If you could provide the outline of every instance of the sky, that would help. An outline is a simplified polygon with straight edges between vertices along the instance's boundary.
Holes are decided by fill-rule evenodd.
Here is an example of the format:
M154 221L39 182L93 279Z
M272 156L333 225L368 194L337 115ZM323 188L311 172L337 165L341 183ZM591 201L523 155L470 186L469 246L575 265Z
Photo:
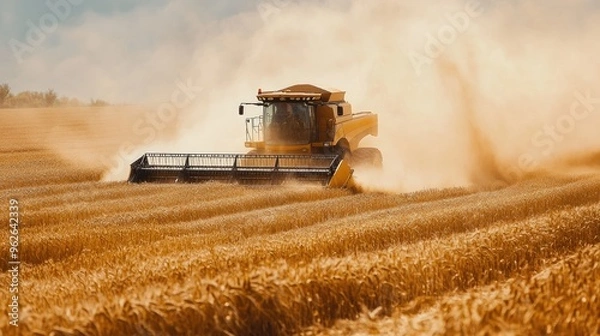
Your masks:
M215 29L214 25L221 20L241 12L256 12L258 3L254 1L225 1L109 0L105 1L83 0L5 0L0 3L0 78L0 82L10 84L14 91L55 89L59 93L85 99L92 97L128 102L146 101L144 86L161 86L154 83L164 81L172 82L191 60L195 46ZM112 90L113 78L121 80L125 73L129 72L136 68L132 74L136 81L125 82L132 87L129 94ZM160 63L168 56L168 65Z
M374 0L250 0L209 1L175 0L126 1L58 0L5 0L0 3L0 83L9 83L14 91L55 89L59 94L86 100L99 98L114 103L145 103L170 102L177 106L177 120L183 125L174 142L159 144L140 140L136 153L148 150L193 151L243 151L243 122L236 113L239 101L254 101L257 88L276 89L302 82L346 90L355 111L370 110L379 114L380 124L379 138L364 143L383 149L385 174L378 174L373 183L402 191L504 180L587 151L600 150L600 63L600 3L595 0Z
M0 82L10 84L14 91L55 89L60 94L86 99L94 97L116 102L145 102L167 97L174 82L183 79L198 62L213 62L202 58L214 47L234 49L220 44L224 39L256 39L262 34L268 34L269 27L281 27L273 18L265 19L265 11L270 10L290 19L281 30L289 30L288 35L302 34L299 28L303 25L320 24L315 13L310 14L312 18L293 18L293 11L310 10L312 5L326 11L329 7L334 14L321 18L332 22L342 19L346 13L351 21L364 18L350 18L352 10L361 6L357 0L307 0L300 7L295 0L227 0L221 1L195 0L108 0L104 1L84 0L5 0L0 3ZM407 39L406 35L412 34L420 40L426 39L424 28L427 23L440 26L440 18L474 1L487 8L502 7L494 3L516 3L510 0L498 1L490 0L438 1L395 0L390 2L401 4L411 16L404 18L399 13L398 20L416 21L415 16L423 20L411 26L401 27L390 18L386 21L375 22L372 31L408 28L397 32L398 38L390 45L376 45L376 54L384 54L386 48L397 49L397 43ZM571 10L574 17L587 15L585 8L597 9L599 5L593 0L576 0L565 2L552 0L533 10L531 1L523 1L518 14L507 20L512 25L519 24L525 33L534 26L526 20L538 20L536 12L556 9L557 13L547 15L562 15L559 11ZM237 52L255 54L270 46L259 41ZM324 31L310 31L316 38L335 39ZM410 62L411 46L401 50L404 60ZM355 22L346 22L348 35L354 34L351 29ZM560 18L549 20L562 24ZM483 19L489 21L491 13ZM43 30L44 23L50 27Z

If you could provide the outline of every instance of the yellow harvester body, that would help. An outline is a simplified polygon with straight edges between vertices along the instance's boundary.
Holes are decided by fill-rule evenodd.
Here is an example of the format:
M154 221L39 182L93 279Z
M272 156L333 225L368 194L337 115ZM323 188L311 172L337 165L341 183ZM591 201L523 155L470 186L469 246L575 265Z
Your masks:
M351 105L344 100L345 92L337 90L327 90L311 85L301 84L292 86L278 91L261 92L256 96L261 102L273 104L284 103L300 104L304 102L314 106L314 124L315 130L313 136L308 143L298 144L284 144L270 143L264 139L247 139L246 147L253 148L260 152L269 153L288 153L311 154L326 153L335 146L351 152L357 149L360 141L367 135L377 136L378 130L378 116L371 112L361 112L353 114ZM265 117L263 114L263 122L267 122Z

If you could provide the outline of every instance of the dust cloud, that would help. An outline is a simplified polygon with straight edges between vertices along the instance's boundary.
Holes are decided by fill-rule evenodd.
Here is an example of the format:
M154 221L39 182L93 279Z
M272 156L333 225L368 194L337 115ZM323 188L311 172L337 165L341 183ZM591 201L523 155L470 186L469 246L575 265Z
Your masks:
M600 151L600 70L597 36L600 31L600 7L593 1L471 1L426 2L385 0L369 2L343 0L296 2L264 1L276 10L267 15L257 10L201 25L212 32L194 41L193 51L188 51L191 59L183 69L172 62L181 62L180 56L169 63L169 55L180 55L172 49L157 64L163 72L171 69L202 88L187 105L178 110L177 119L179 133L172 142L150 141L141 143L131 151L133 157L146 151L165 150L176 152L244 152L244 119L237 115L237 104L242 101L254 101L257 88L278 89L294 83L309 83L346 90L355 111L371 110L379 114L380 130L378 139L365 139L365 145L380 147L384 156L384 172L357 171L357 179L368 188L379 190L410 191L419 189L512 182L536 171L568 168L564 161L586 163L586 154ZM126 179L125 172L113 170L107 174L117 179ZM139 85L146 84L138 75Z

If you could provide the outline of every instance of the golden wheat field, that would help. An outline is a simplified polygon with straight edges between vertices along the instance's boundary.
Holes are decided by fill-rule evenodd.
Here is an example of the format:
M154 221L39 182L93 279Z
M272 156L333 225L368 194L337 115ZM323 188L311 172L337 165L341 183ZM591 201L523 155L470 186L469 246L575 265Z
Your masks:
M51 110L0 110L0 193L5 224L0 245L0 303L0 330L3 335L348 335L409 335L542 334L591 335L600 333L600 176L591 174L574 176L537 176L503 187L439 189L402 194L375 192L358 193L307 186L251 187L211 183L196 185L132 185L125 182L101 182L102 168L93 158L113 151L130 135L129 127L144 110L128 107ZM18 327L11 324L11 286L9 200L18 200L19 226ZM164 138L175 135L162 131Z

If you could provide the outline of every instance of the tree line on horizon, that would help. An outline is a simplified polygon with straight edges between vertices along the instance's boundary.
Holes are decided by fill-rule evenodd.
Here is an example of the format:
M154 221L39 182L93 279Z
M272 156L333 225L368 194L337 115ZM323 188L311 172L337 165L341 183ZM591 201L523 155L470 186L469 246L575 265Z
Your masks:
M87 103L75 98L71 98L64 96L59 97L57 93L52 89L43 92L37 91L25 91L14 94L9 85L5 83L0 85L0 108L32 108L55 107L69 107L92 106L96 107L109 105L109 103L100 99L92 99Z

